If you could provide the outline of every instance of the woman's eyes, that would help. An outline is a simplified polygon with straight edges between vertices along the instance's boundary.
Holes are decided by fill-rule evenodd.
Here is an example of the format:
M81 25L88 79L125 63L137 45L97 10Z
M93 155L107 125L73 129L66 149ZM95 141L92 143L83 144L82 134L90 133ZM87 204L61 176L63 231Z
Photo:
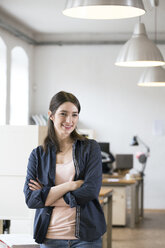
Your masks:
M60 113L61 116L65 116L66 118L67 114L68 113ZM77 117L79 115L77 114L72 114L72 117Z
M66 116L66 113L60 113L61 116Z

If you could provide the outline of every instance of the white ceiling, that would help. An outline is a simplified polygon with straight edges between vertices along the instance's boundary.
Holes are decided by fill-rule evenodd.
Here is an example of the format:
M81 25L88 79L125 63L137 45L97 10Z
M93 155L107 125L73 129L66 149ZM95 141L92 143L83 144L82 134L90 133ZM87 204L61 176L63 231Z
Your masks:
M31 29L36 33L71 33L122 33L132 33L134 25L140 19L135 18L120 20L85 20L70 18L63 15L62 12L65 6L66 0L0 0L0 9L5 12L14 17L22 23ZM145 6L147 10L147 14L143 15L141 19L145 24L148 32L155 32L154 21L155 12L150 3L150 0L143 0ZM165 0L159 0L159 6L157 9L157 32L165 34Z

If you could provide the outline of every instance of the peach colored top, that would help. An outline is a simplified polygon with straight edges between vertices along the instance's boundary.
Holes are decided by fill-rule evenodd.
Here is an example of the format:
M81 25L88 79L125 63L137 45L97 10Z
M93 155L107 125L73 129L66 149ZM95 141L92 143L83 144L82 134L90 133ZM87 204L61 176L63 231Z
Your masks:
M77 239L75 236L75 226L76 212L76 208L72 208L67 204L65 202L63 198L63 197L59 199L52 205L56 207L54 207L49 225L47 233L46 238L51 239ZM55 178L56 184L57 185L70 181L74 180L75 173L75 169L74 165L73 160L71 162L64 164L56 164L56 174Z

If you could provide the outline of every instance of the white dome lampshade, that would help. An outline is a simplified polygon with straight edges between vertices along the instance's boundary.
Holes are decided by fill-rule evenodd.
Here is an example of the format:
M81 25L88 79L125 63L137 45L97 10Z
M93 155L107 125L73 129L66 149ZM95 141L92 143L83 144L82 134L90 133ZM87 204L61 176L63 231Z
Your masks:
M153 87L158 87L165 86L165 69L162 67L148 67L150 68L146 68L146 69L142 75L138 83L138 86Z
M142 0L68 0L66 6L67 7L63 10L63 14L70 17L88 19L116 19L129 18L143 15L145 12L144 6Z
M115 64L119 66L136 67L146 67L157 66L161 66L165 64L165 62L161 53L159 49L154 42L151 41L147 36L147 35L144 23L139 23L135 25L135 27L134 32L131 39L126 42L120 51Z

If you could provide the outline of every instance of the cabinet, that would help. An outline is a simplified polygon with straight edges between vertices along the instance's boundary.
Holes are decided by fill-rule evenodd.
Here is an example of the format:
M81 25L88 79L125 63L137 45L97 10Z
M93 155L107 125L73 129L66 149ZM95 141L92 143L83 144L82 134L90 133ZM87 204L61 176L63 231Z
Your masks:
M1 200L0 209L0 219L7 219L11 220L11 230L16 233L17 232L31 232L32 225L32 221L34 210L31 210L26 206L23 191L27 167L28 159L30 154L33 149L42 143L46 135L47 131L47 127L43 126L27 125L29 126L13 126L8 125L4 126L0 126L0 202ZM27 225L24 224L26 219Z
M4 126L0 126L0 176L25 176L26 174L27 163L29 155L32 150L32 149L41 144L43 140L46 135L47 128L44 126L36 126L32 125L24 126L13 126L8 125Z
M121 225L125 226L126 224L126 187L114 186L116 187L111 187L109 188L113 190L112 213L112 225Z

